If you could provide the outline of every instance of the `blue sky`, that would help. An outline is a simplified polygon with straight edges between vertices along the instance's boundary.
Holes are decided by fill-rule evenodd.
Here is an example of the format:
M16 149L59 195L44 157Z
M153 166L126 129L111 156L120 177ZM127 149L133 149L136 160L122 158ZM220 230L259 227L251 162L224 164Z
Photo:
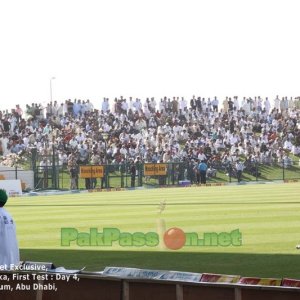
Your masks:
M299 1L295 0L188 0L184 1L158 0L147 1L127 0L87 0L83 1L73 0L12 0L2 2L0 12L1 39L0 58L0 92L1 108L11 108L18 103L23 106L27 103L38 102L48 102L50 98L50 78L54 76L53 85L53 100L62 101L69 98L89 99L96 105L105 97L125 96L142 97L182 96L189 98L194 94L206 97L218 95L221 99L226 96L268 96L272 99L278 94L282 96L299 96L300 45L299 40L298 24Z

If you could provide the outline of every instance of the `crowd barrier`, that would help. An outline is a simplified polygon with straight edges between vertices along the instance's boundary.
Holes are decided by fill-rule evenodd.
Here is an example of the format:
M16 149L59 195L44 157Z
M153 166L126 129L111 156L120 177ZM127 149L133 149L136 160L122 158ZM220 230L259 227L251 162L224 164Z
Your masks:
M61 300L65 299L80 300L91 300L95 299L108 300L199 300L263 300L267 299L278 300L295 300L300 298L299 280L285 278L282 280L278 279L254 278L217 274L201 274L184 272L108 267L102 272L89 272L60 269L47 270L43 272L29 271L0 271L0 300ZM4 288L10 284L10 290ZM185 282L185 278L193 280Z
M89 177L84 173L85 177L81 177L79 169L78 172L79 176L76 179L76 189L85 190L104 190L112 188L127 189L145 187L149 188L158 187L183 187L198 186L195 175L189 171L182 163L167 163L165 167L166 175L145 175L145 165L141 164L137 173L133 181L129 169L129 165L122 166L118 165L111 165L95 166L91 165L85 166L87 170L91 169ZM17 167L13 168L0 169L0 180L11 180L20 179L21 183L22 191L57 190L67 190L71 189L71 183L70 172L66 166L49 166L46 170L42 167L36 166L32 171L28 170L23 170ZM272 166L261 165L261 164L255 166L255 175L244 170L242 178L242 183L253 182L270 182L278 180L282 180L286 183L299 182L300 178L300 167L298 162L293 162L292 166L287 168L283 167L279 164ZM228 173L225 167L221 165L215 171L215 176L207 176L207 182L204 186L216 186L238 182L235 174ZM92 173L93 168L101 168L103 172L99 175Z
M185 162L176 162L153 164L142 163L137 165L135 173L131 173L131 164L127 162L120 164L92 165L81 165L77 166L77 175L73 178L76 189L128 188L145 186L148 187L173 186L189 186L199 184L199 175L192 164ZM273 164L247 163L242 175L242 182L261 182L281 180L288 182L292 181L296 181L300 179L300 168L299 161L292 161L287 165L281 162L277 162ZM38 161L34 169L34 190L57 189L71 189L71 174L66 165L59 166L54 162L46 168L39 166ZM207 184L238 183L237 174L235 170L234 164L225 164L220 162L208 168L207 175ZM53 157L47 158L51 162Z

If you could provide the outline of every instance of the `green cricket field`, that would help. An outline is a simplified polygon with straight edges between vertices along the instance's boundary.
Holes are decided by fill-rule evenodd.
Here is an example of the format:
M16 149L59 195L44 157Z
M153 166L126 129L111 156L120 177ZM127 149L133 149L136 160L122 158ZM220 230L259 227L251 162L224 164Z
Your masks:
M57 266L74 269L85 268L92 271L101 271L106 266L122 266L154 269L217 273L247 276L300 278L300 251L295 248L300 242L300 183L282 184L281 183L259 184L176 188L147 189L110 192L76 193L43 196L10 198L5 208L13 215L17 228L17 232L22 260L52 262ZM171 250L164 245L163 233L173 227L179 228L185 233L197 234L200 240L208 233L213 233L217 240L223 232L228 234L238 230L240 234L240 244L219 242L197 244L191 243L176 250ZM140 241L132 244L125 239L114 237L113 241L102 244L103 232L108 228L112 228L127 238L138 232L139 239L149 233L155 233L159 238L159 243L144 243ZM91 228L100 235L91 242ZM68 232L63 237L61 232Z

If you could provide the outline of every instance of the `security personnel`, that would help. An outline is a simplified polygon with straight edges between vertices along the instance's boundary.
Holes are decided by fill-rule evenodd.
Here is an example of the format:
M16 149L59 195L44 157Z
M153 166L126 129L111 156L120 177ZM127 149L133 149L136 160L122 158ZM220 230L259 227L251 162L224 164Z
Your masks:
M198 166L198 168L200 175L200 183L202 184L206 184L206 174L208 166L207 165L203 159Z

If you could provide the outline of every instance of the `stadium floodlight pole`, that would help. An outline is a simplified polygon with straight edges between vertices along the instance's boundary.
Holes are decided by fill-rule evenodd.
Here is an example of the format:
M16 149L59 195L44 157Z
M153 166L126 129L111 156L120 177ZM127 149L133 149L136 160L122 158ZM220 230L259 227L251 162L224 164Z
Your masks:
M108 174L107 167L108 169L107 163L108 165L107 156L107 141L109 137L109 134L106 132L102 132L102 136L104 143L104 157L105 171L105 185L107 189L108 185L108 176L106 174Z
M50 80L50 102L52 102L52 96L53 92L52 87L52 80L53 80L57 79L55 77L51 77Z

